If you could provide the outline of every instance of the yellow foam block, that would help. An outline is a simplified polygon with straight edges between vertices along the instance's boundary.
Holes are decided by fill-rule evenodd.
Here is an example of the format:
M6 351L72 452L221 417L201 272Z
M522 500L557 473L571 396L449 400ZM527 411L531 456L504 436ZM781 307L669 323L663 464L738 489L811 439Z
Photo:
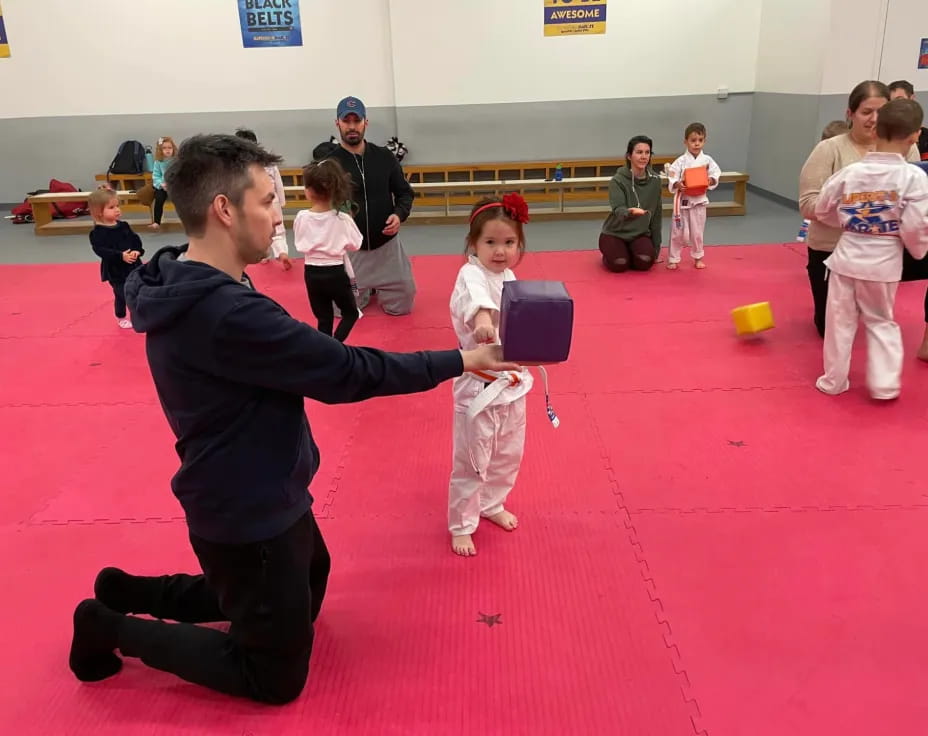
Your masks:
M754 334L775 327L772 311L769 302L760 302L739 307L732 310L732 318L738 335Z

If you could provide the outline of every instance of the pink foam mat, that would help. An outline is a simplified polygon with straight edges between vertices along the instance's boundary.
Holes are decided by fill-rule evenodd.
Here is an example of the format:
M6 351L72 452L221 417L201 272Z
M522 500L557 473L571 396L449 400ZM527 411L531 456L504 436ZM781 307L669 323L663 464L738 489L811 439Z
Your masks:
M510 505L522 522L514 534L483 523L475 536L478 557L462 560L449 551L445 514L451 447L451 388L339 407L306 402L323 462L310 490L334 563L306 692L288 707L269 708L217 695L129 660L120 675L93 686L79 684L66 668L71 614L102 565L117 564L139 574L196 570L181 511L168 486L178 461L145 364L143 337L115 326L111 295L95 264L0 267L0 472L0 552L8 562L0 571L6 604L0 610L6 681L0 692L0 723L16 734L526 734L810 734L920 733L926 715L919 689L927 635L922 631L924 522L928 501L921 458L928 371L913 355L923 332L924 282L902 285L896 307L907 349L902 398L885 406L869 401L863 383L863 340L855 350L850 393L830 398L815 391L822 346L812 326L803 247L782 245L709 248L708 268L619 275L604 272L596 251L526 255L519 277L563 280L576 303L572 358L550 369L552 400L563 423L555 431L545 417L541 381L530 396L526 456ZM413 315L388 318L373 301L348 341L396 350L455 348L447 302L461 256L413 258L419 291ZM256 285L312 325L299 263L290 273L270 265L251 268ZM732 307L770 300L778 326L754 341L737 339L729 318Z

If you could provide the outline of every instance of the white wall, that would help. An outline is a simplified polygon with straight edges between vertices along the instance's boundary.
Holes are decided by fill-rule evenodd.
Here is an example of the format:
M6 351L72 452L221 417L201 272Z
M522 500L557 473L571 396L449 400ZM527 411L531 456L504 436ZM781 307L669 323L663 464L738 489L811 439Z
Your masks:
M831 0L764 0L759 23L759 37L757 48L755 91L792 94L819 94L824 66L824 53L821 49L821 39L827 36L830 20Z
M882 78L880 74L880 57L883 47L884 20L887 16L887 4L897 0L833 0L828 36L822 38L825 55L825 65L820 91L824 95L834 94L847 96L859 82L870 79L882 79L887 82L892 80Z
M654 0L648 5L630 5L624 0L608 0L606 34L570 37L544 37L542 0L470 0L466 2L429 0L390 0L397 105L402 106L453 105L666 96L692 94L714 94L721 85L736 93L753 91L761 0L711 0L694 4L692 0Z
M917 62L920 40L928 37L928 0L889 0L889 5L880 68L880 78L888 82L900 79L907 79L919 90L928 91L928 69L917 70ZM923 105L928 104L927 95L918 95Z
M236 1L224 0L3 0L4 19L11 46L11 58L0 61L0 118L106 114L129 114L250 110L332 109L345 94L359 95L370 107L394 106L392 57L389 38L388 0L302 0L303 47L243 49Z

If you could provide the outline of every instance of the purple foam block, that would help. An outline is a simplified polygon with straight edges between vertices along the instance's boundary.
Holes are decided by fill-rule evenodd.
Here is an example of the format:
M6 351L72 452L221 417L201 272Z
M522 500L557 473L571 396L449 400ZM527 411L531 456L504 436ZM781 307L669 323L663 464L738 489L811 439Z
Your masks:
M565 361L568 357L571 343L573 319L573 302L563 283L556 281L508 281L503 284L500 323L500 336L505 360L529 363L556 363Z

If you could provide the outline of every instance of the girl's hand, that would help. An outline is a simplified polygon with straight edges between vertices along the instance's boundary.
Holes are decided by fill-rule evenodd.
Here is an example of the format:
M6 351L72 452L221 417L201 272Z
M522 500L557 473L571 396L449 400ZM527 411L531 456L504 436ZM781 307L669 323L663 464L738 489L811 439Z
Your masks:
M132 254L132 251L127 250L122 253L122 258L124 262L128 263L132 263L135 259Z
M496 339L496 332L492 325L480 325L475 328L474 335L475 342L479 344L488 343L495 343Z

